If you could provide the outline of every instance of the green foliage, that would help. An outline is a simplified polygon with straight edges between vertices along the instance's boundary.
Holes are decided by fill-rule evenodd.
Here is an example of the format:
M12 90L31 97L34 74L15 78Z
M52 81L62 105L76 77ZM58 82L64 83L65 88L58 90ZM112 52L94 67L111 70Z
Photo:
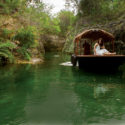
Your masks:
M93 19L105 21L103 20L111 20L118 17L119 15L120 14L125 12L125 6L124 8L125 2L124 0L68 0L69 2L74 3L76 4L74 5L76 5L79 17L88 16L93 17Z
M16 40L20 42L18 46L19 46L18 50L16 51L21 55L22 55L23 58L27 60L30 60L31 59L31 55L29 51L28 53L28 49L36 47L37 43L36 40L37 42L37 36L36 32L37 34L37 29L33 27L28 27L26 28L21 28L14 37L14 40Z
M11 50L12 49L16 47L17 46L13 43L9 41L5 42L3 42L1 43L0 41L1 45L0 43L0 48L7 48Z
M73 40L74 42L74 38L76 34L76 32L74 28L68 35L66 39L66 42L63 49L63 52L69 53L73 53L74 51L74 44Z
M59 19L58 18L53 18L52 21L51 25L52 23L51 27L52 29L51 30L51 34L53 32L55 34L59 35L61 33L61 29L59 25Z
M47 34L45 33L52 34L58 35L61 31L59 24L59 22L57 18L53 18L53 19L48 18L47 20L43 22L44 24L43 25L42 34ZM45 19L45 18L44 17L44 19Z
M17 12L22 2L24 2L24 0L4 0L0 1L0 11L1 9L0 13L3 14L8 14L12 13Z
M14 56L12 52L13 49L17 47L16 46L14 43L10 42L11 38L12 31L7 29L8 28L3 28L5 29L1 29L0 36L0 60L4 58L5 59L12 63L13 61L14 63Z
M60 28L58 24L59 24L58 20L56 18L52 18L49 13L50 9L46 8L46 5L41 2L42 3L37 4L36 3L37 7L31 6L29 8L28 7L26 12L25 15L26 13L26 18L29 17L29 19L30 25L34 26L39 30L40 34L59 34L60 32Z
M59 20L59 24L61 31L60 35L64 37L65 37L67 33L71 30L73 25L75 22L76 18L73 12L64 10L63 10L59 12L57 18Z
M35 43L35 41L36 37L35 39L34 29L35 31L34 27L29 27L25 28L21 28L14 37L14 40L18 40L20 42L19 46L24 48L27 49L33 47L34 47Z
M14 57L11 51L12 49L16 48L16 45L12 43L9 41L5 42L0 42L0 57L1 57L5 58L9 60L9 62L13 62L14 61Z
M11 39L11 35L13 31L9 30L6 28L5 28L1 30L1 34L0 35L2 39L7 40L7 39Z
M24 59L29 60L31 59L31 55L29 51L28 53L28 50L26 48L22 47L23 48L18 48L17 52L21 55Z

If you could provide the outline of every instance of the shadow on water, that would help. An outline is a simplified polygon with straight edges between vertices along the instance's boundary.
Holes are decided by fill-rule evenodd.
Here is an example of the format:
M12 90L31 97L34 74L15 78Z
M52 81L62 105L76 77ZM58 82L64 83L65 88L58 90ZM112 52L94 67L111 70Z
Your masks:
M121 123L122 122L122 118L124 119L123 121L125 125L125 122L125 99L125 95L124 97L125 91L125 81L121 75L121 73L117 73L112 75L111 73L104 74L100 74L88 73L81 71L77 74L77 78L75 72L73 72L77 82L74 85L74 91L77 95L79 98L78 105L80 108L81 125L82 125L83 122L87 124L92 124L97 125L106 124L110 125L111 124L115 124L117 125ZM119 121L114 121L117 120Z
M109 67L105 66L107 67L103 66L101 67L100 65L98 68L98 64L97 66L93 67L92 66L88 67L89 66L85 67L79 69L83 71L83 72L87 72L97 74L108 74L106 75L113 74L111 75L116 74L117 74L121 72L121 73L125 72L122 70L124 69L123 66L125 65L121 65L116 67L112 66L114 67Z
M58 64L68 61L70 57L65 55L51 54L47 54L44 64L40 65L10 65L0 68L0 125L108 125L124 125L125 123L125 73L124 66L120 68L123 70L123 75L121 72L113 73L102 73L86 72L73 67L62 66Z

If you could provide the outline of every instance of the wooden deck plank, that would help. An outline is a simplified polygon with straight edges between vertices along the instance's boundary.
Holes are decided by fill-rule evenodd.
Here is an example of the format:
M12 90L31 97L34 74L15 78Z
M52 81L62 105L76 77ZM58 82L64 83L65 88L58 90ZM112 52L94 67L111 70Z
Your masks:
M111 58L118 57L116 58L123 57L125 58L125 55L101 55L103 56L99 55L76 55L76 57L80 57L80 58L84 57L89 58L87 57L96 58L101 58L99 57L103 58L107 57L105 58L109 57L107 58Z

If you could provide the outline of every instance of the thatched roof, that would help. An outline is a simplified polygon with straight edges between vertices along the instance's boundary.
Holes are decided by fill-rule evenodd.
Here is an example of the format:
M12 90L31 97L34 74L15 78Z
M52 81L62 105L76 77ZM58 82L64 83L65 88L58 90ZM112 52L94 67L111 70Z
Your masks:
M114 39L114 36L110 33L106 31L99 29L89 29L91 30L86 30L75 37L75 41L79 40L78 41L81 39L85 39L83 38L88 39L90 39L94 41L100 39L98 38L102 38L104 41L105 42L110 42L111 40L111 43Z

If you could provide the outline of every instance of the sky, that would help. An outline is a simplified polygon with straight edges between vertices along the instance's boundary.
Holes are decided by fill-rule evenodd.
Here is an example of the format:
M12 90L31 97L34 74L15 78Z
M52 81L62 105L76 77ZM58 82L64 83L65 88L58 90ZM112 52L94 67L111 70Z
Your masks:
M43 0L44 3L50 5L54 6L53 7L52 12L52 14L56 14L57 13L61 10L65 8L65 0Z

